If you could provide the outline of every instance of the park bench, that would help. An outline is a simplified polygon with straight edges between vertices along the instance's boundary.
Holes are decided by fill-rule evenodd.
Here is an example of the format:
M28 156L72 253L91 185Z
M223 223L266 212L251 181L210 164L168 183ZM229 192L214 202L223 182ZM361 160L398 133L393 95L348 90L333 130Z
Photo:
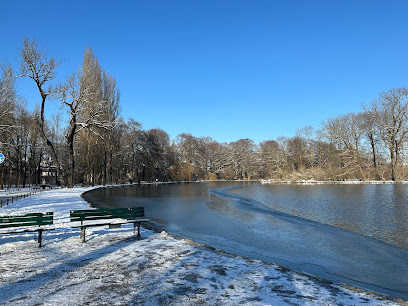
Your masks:
M87 227L104 226L109 225L109 228L120 228L122 224L133 223L133 234L135 234L136 227L137 225L137 237L140 237L140 222L149 222L149 219L144 219L144 207L132 207L128 208L107 208L84 210L70 210L70 222L80 222L80 225L70 226L73 228L81 228L80 238L84 244L85 240L85 232ZM88 221L100 221L95 223L88 223ZM124 220L118 222L117 219ZM107 222L102 222L106 220L110 220Z
M25 229L20 229L13 231L6 232L0 231L0 235L7 234L14 234L30 232L38 232L38 239L39 247L42 247L42 231L53 230L56 228L44 227L46 228L40 226L48 226L53 224L53 212L48 212L46 213L31 213L23 215L16 215L0 216L0 229L5 229L21 227Z

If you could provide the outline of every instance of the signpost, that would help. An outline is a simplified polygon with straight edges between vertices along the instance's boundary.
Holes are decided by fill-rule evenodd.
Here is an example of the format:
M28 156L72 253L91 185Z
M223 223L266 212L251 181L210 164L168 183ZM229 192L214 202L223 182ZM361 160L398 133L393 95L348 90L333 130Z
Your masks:
M0 165L4 162L5 158L5 157L0 151ZM3 189L3 174L2 176L0 185L0 189ZM2 200L0 203L0 207L4 206L2 204Z

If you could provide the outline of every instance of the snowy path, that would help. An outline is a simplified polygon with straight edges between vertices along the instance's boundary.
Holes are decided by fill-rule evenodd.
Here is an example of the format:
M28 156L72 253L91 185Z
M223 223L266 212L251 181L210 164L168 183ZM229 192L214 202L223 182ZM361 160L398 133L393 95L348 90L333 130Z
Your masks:
M393 305L398 304L363 292L352 291L336 285L281 269L277 266L267 264L213 251L208 248L192 244L187 241L174 238L164 233L156 233L147 229L142 229L142 239L138 240L132 235L131 224L120 229L92 228L87 229L87 244L81 244L79 237L79 229L70 229L69 218L69 209L86 209L89 205L79 196L87 188L53 190L26 198L0 210L0 214L18 214L53 211L57 230L43 233L44 248L38 248L33 233L16 235L0 235L0 304L12 305L21 304L27 305L42 304L78 305L82 304L103 305L128 305L137 304L148 305L181 304L235 305L239 304L262 305L283 305L287 304L310 305L346 304Z

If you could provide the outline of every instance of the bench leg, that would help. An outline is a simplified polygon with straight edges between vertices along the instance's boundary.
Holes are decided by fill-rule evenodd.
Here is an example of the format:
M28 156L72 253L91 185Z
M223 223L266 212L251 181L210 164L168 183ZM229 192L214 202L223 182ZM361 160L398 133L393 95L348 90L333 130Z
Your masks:
M133 224L133 234L135 234L136 230L136 224L137 226L137 231L138 229L137 237L140 237L140 221L139 223L135 222Z
M42 234L43 230L41 229L39 229L38 232L38 239L39 247L42 247Z
M81 227L81 231L80 238L82 238L82 243L85 243L85 233L86 227Z

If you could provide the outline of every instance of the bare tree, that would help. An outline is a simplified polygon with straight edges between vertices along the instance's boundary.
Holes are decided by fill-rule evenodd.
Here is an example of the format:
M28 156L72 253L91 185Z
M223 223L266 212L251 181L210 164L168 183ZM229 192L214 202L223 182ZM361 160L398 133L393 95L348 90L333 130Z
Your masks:
M93 51L88 47L85 51L79 78L80 88L81 92L87 91L88 97L85 107L81 107L78 116L82 121L90 119L94 120L94 124L90 125L80 133L80 148L81 160L84 179L87 184L106 183L107 179L108 158L109 156L110 172L113 172L112 159L113 154L112 149L112 126L117 122L119 114L119 91L117 88L115 79L102 69ZM99 124L95 124L98 120Z
M232 158L231 153L227 144L223 143L220 143L208 137L204 139L205 143L205 155L207 160L206 163L206 179L214 179L215 177L219 179L224 178L229 178L227 174L229 168L231 168Z
M62 173L61 166L54 145L51 140L46 134L44 114L45 110L45 104L49 96L53 95L55 91L51 86L45 88L46 84L55 79L56 75L55 69L60 65L60 62L53 57L49 58L46 52L39 49L36 41L25 38L23 42L23 46L20 52L19 74L15 77L27 77L33 80L36 85L41 97L40 112L36 120L42 137L50 150L52 158L56 165L58 175L61 182L64 186L64 179Z
M289 162L292 167L292 171L295 172L295 171L299 174L304 170L307 162L306 146L307 146L306 140L303 137L297 136L290 138L287 141L287 146L288 160Z
M115 78L108 73L102 70L102 93L103 101L107 101L106 102L104 113L104 118L106 121L114 123L119 119L119 115L120 107L119 103L120 99L120 93L118 88L116 82ZM104 137L105 141L104 152L104 184L106 184L108 179L108 170L109 172L110 182L112 182L113 164L113 139L114 129L105 129Z
M347 174L351 174L357 170L362 180L364 177L362 158L361 154L362 138L364 134L363 123L361 116L361 114L349 113L349 114L340 116L332 119L329 119L323 123L323 130L327 139L337 147L339 153L339 157L342 159L341 166L346 172L342 173L341 177Z
M242 179L246 179L250 180L254 175L254 154L257 148L253 141L247 138L245 139L241 139L235 142L230 143L229 147L230 147L232 155L232 159L234 166L235 174L235 178Z
M68 107L68 112L70 116L68 131L66 135L66 138L69 149L69 165L70 171L68 184L71 188L74 184L74 171L75 167L74 154L74 142L75 136L83 130L89 130L103 140L103 130L113 130L115 123L106 113L107 106L109 101L103 100L95 102L95 92L94 88L95 84L88 82L81 85L80 81L82 73L80 72L72 74L67 80L65 84L59 86L59 95L62 104Z
M260 143L260 148L262 156L262 159L265 165L265 172L267 173L269 178L273 178L273 177L277 171L276 160L276 158L279 153L279 147L278 143L274 140L267 140L269 141L264 141Z
M367 112L363 112L360 117L362 121L362 128L364 132L364 135L369 145L371 153L372 158L372 162L375 174L376 179L382 179L381 175L379 159L379 153L380 139L378 129L378 125L375 121L373 117Z
M123 181L128 180L132 182L135 180L139 180L141 171L140 167L139 158L140 154L139 153L142 148L139 144L139 140L142 129L141 124L133 119L129 119L127 122L123 122L117 126L122 130L118 152L120 152L117 158L121 160L120 164L120 169L119 180Z
M2 74L0 77L0 151L6 154L9 159L10 156L9 151L10 153L11 140L16 131L15 117L14 116L16 108L16 99L15 80L12 74L12 72L9 66L5 66L7 67L2 67ZM6 173L10 168L10 164L11 163L7 162L8 167L6 167L6 162L0 164L0 189L3 189Z
M297 136L302 138L306 141L306 145L304 146L305 154L306 154L309 165L309 167L313 169L314 167L314 155L315 157L314 150L314 133L315 135L314 128L311 126L307 126L305 127L300 129L296 132Z
M205 150L202 142L200 138L192 136L192 135L187 133L183 133L177 136L177 150L179 158L180 167L185 169L186 175L184 176L190 177L194 180L198 179L201 173L206 173L206 167L207 159L205 155Z
M15 87L15 81L10 67L6 66L7 67L3 67L2 74L0 78L0 129L3 133L7 129L11 128L13 126L12 121L13 116L17 97Z
M394 88L380 94L379 98L375 100L367 111L373 119L378 125L379 129L378 130L381 138L389 153L391 168L391 178L394 182L397 178L396 173L396 168L400 161L400 157L403 153L404 145L405 144L408 131L408 88Z

